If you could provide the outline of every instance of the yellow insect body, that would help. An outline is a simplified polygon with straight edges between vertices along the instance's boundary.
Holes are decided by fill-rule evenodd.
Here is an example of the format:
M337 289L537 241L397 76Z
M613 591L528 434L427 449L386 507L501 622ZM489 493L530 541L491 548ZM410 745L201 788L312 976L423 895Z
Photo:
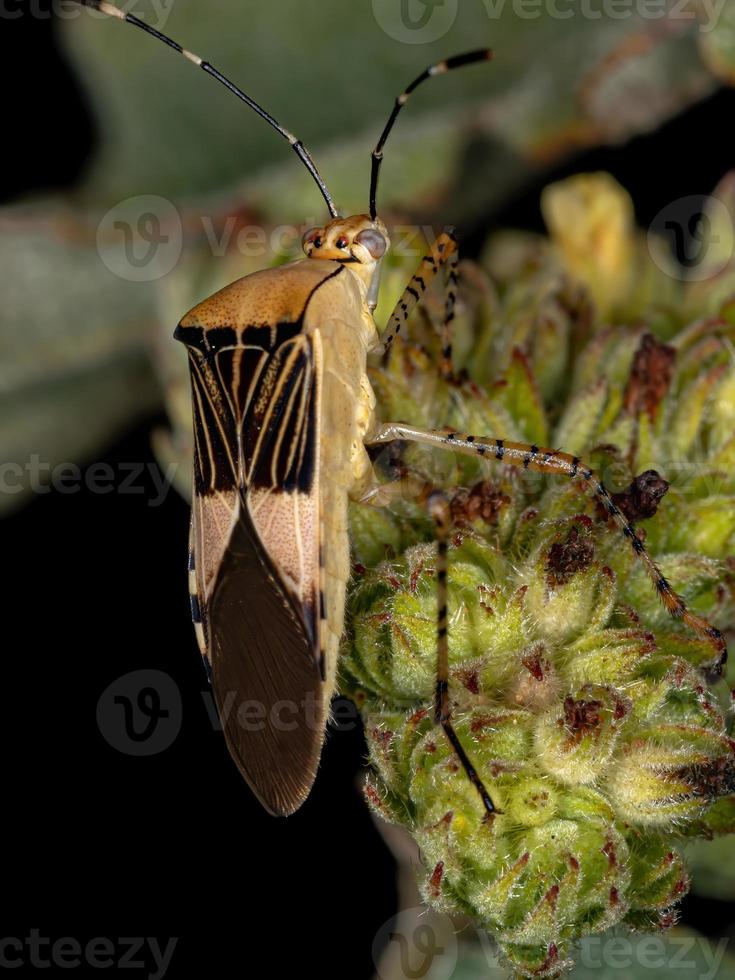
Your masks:
M363 442L373 426L376 399L366 373L367 352L378 342L376 328L367 307L364 288L347 268L352 283L343 276L327 284L314 298L314 317L306 319L305 330L320 335L323 356L322 401L319 446L321 479L320 496L321 538L324 558L322 586L326 604L324 623L327 633L325 649L329 692L324 695L331 698L339 642L343 631L346 582L349 575L348 496L360 496L370 483L372 467Z
M244 277L198 305L183 318L175 335L188 345L191 359L196 450L190 569L194 617L202 653L211 668L212 682L229 747L245 778L268 809L284 814L301 805L315 777L329 704L334 691L349 569L348 498L362 496L371 489L374 475L364 442L375 429L375 398L366 373L367 353L379 343L368 295L388 242L383 223L362 216L335 220L305 238L306 259ZM263 708L260 728L247 718Z

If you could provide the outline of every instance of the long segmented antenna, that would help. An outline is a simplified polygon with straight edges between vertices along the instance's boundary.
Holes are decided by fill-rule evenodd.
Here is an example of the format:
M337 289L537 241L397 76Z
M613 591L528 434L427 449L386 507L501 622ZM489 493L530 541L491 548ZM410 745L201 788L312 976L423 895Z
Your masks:
M282 136L286 139L308 170L322 193L332 219L339 216L332 198L310 155L300 140L279 124L277 120L208 62L184 48L177 42L134 16L103 0L74 0L79 4L89 7L137 27L177 51L222 84L232 93L244 102Z
M372 160L370 194L370 215L373 220L377 217L376 199L379 175L383 157L383 149L399 113L410 97L414 90L426 80L434 76L444 74L454 69L479 62L491 60L494 56L491 49L485 48L464 53L444 60L425 69L404 91L396 100L392 112L377 144L372 154Z

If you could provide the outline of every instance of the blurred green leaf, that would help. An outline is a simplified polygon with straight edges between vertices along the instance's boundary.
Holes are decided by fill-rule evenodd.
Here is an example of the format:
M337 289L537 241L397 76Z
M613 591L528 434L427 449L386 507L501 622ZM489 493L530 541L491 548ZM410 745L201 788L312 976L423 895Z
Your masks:
M687 844L686 856L692 872L692 891L707 898L725 901L735 901L735 836L723 836L710 841L693 841Z
M735 84L735 4L730 0L724 0L722 8L711 30L702 31L700 35L700 47L704 61L711 71L729 85Z
M579 146L619 139L646 129L711 90L714 82L697 49L697 22L682 19L648 20L630 8L625 18L605 16L601 0L591 0L589 17L563 8L561 17L541 5L523 17L511 2L461 4L447 32L430 43L413 43L422 36L402 25L396 3L351 4L322 0L318 9L295 0L253 8L232 0L219 0L216 13L198 0L180 0L175 4L138 0L135 13L217 65L313 149L331 144L333 152L315 154L338 201L351 209L365 207L369 153L398 93L426 65L456 51L490 44L497 55L492 65L460 72L420 92L397 128L385 166L384 203L415 201L426 188L448 180L447 159L459 154L462 132L471 121L475 140L502 140L527 167L503 167L504 182L478 174L472 189L495 201L529 166ZM88 84L103 142L86 191L102 201L144 192L180 195L212 190L285 163L298 200L320 204L280 138L218 86L154 42L87 9L63 27L68 50ZM344 154L344 144L356 139L361 152ZM400 177L409 174L408 192Z
M0 216L0 261L4 275L3 329L0 335L0 459L12 468L0 494L0 512L22 503L30 483L29 461L35 456L46 470L62 462L82 462L136 419L149 413L162 402L144 347L155 317L155 296L149 284L132 283L118 277L103 265L96 250L95 219L57 203L42 200L35 205L6 208Z

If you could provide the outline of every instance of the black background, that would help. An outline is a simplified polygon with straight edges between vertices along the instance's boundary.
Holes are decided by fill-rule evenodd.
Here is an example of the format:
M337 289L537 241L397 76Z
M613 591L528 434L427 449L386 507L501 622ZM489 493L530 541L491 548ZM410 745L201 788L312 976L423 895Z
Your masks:
M34 927L50 939L136 936L179 937L168 976L200 975L208 977L267 975L256 966L265 957L268 976L285 977L316 969L324 976L370 977L372 937L396 908L392 862L360 798L356 780L365 753L359 729L330 733L315 790L301 811L286 821L268 817L250 796L210 724L201 697L206 688L189 621L185 567L188 512L173 490L162 507L148 506L152 493L98 495L83 489L74 495L43 494L3 525L3 676L1 708L4 782L2 875L4 906L0 935L25 938ZM26 18L0 22L4 146L2 192L7 201L28 190L71 187L93 147L95 134L80 92L54 49L53 22ZM550 176L605 168L632 192L640 224L647 225L664 205L681 196L708 193L733 161L723 133L733 118L735 94L722 91L651 135L623 147L591 152ZM183 706L181 734L166 751L140 760L115 750L102 737L94 713L100 695L115 678L142 668L163 670L177 681ZM541 228L537 195L548 174L486 223ZM115 466L132 462L154 463L148 438L153 418L101 457ZM684 904L684 920L717 938L725 927L726 907L689 897Z

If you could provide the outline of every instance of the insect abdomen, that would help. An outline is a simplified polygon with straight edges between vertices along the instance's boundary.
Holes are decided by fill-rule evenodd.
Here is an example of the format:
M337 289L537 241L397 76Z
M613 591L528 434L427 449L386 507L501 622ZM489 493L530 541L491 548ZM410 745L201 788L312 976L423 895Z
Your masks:
M325 285L314 297L305 325L307 331L319 331L323 358L320 433L320 485L323 634L322 650L325 658L325 675L329 691L333 689L339 643L343 630L346 587L350 572L349 551L348 498L373 470L362 440L372 421L375 399L366 374L367 351L374 341L375 329L372 319L364 315L365 308L359 285L346 268L341 275Z

